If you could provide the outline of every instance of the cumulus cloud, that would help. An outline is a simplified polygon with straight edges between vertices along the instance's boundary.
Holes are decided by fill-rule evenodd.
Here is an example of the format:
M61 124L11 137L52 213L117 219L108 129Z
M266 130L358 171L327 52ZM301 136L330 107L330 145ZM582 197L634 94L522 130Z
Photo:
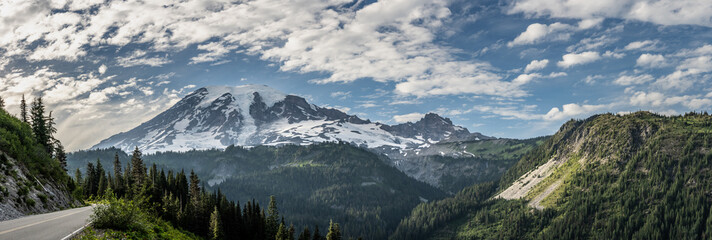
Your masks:
M712 106L712 99L698 95L667 96L665 94L658 92L648 92L638 91L633 94L630 98L630 104L634 106L647 107L669 107L675 105L681 105L689 109L694 110L700 110L707 107Z
M129 67L145 65L153 67L158 67L171 62L171 61L164 57L147 57L147 52L140 50L135 50L131 55L124 57L117 58L117 62L120 66L128 68Z
M642 41L635 41L628 44L623 48L626 50L645 50L649 51L651 50L655 50L658 43L658 41L656 40L646 40Z
M106 65L102 64L98 69L99 74L103 75L107 70L108 69Z
M597 52L591 51L579 53L570 53L563 56L561 61L557 62L557 66L564 68L568 68L577 65L585 64L597 61L597 60L601 59L601 55Z
M660 54L652 54L644 53L646 54L641 54L637 60L636 61L636 66L642 67L653 68L658 68L663 67L666 65L664 56Z
M543 69L544 68L548 65L549 61L550 60L544 59L542 60L534 60L527 64L524 71L526 72L530 72Z
M646 83L653 80L654 78L652 75L648 74L644 74L642 75L633 76L627 75L623 75L619 77L615 80L612 82L615 84L623 86L638 85Z
M507 44L510 47L521 45L532 44L540 42L546 39L547 40L555 41L558 40L568 40L571 35L571 30L575 29L575 27L564 23L557 22L548 25L544 24L536 23L529 25L525 31L523 32L512 41Z
M567 47L567 51L572 52L579 52L598 49L609 45L619 40L618 38L612 37L608 35L603 35L598 37L592 37L581 39L577 44Z
M477 111L490 113L498 115L508 119L535 120L550 122L553 121L558 121L576 117L585 117L591 115L592 113L604 110L610 107L610 104L603 104L595 105L571 103L563 105L561 108L557 107L552 108L545 114L540 114L534 113L536 106L534 105L527 105L522 108L510 107L477 106L472 109Z
M393 116L392 120L398 123L415 122L416 122L424 117L424 114L415 112L413 113L405 114L401 115L397 115Z
M677 66L674 72L659 78L654 84L659 87L667 90L674 89L683 91L691 88L696 83L705 79L705 74L711 72L712 72L712 55L708 56L691 57L684 60Z
M535 79L544 78L554 78L558 77L567 76L568 75L564 72L553 72L548 75L544 75L537 73L522 74L518 75L515 79L512 80L512 83L519 85L527 84Z
M643 21L664 25L691 24L712 27L712 4L705 0L628 0L606 1L574 0L515 0L510 6L508 10L509 14L522 13L534 16L548 16L556 18L573 18L582 19L601 18L601 17Z
M585 105L587 104L581 105L572 103L563 105L561 109L557 107L553 108L543 116L543 120L562 120L575 117L577 116L588 115L594 112L602 110L608 107L607 105Z

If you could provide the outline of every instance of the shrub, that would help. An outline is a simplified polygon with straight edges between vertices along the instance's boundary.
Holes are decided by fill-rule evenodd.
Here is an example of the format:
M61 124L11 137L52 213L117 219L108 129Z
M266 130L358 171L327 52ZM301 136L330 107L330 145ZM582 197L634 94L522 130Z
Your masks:
M130 230L143 231L144 227L142 223L141 211L137 205L131 201L127 201L122 199L111 198L108 204L98 205L94 207L94 212L91 218L95 227L100 228L105 228L117 230Z
M22 186L18 191L18 195L20 196L24 196L28 194L29 192L29 188L26 186Z
M24 199L25 204L30 207L33 207L35 205L35 201L31 198L29 196L25 196Z
M41 201L42 203L46 205L47 203L47 196L43 194L38 194L37 196Z

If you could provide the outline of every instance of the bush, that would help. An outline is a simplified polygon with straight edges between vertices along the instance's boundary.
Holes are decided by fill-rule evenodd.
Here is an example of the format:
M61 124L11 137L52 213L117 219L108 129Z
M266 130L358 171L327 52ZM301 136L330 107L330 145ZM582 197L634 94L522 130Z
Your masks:
M35 205L35 201L31 198L29 196L25 196L24 199L25 204L30 207L36 206Z
M38 194L37 196L41 201L42 203L46 205L47 203L47 196L43 194Z
M114 198L110 199L108 204L94 206L94 214L91 217L93 224L96 228L105 228L117 230L130 230L143 231L144 227L142 223L141 211L138 205L131 201Z
M22 186L18 191L18 195L20 196L24 196L28 194L29 192L29 188L26 186Z

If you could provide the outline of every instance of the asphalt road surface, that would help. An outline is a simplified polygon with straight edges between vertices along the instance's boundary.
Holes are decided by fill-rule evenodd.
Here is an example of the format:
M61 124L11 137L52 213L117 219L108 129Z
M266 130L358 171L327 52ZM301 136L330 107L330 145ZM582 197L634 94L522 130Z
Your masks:
M92 212L92 206L78 208L37 215L27 216L21 218L0 222L0 240L28 239L35 240L61 240L86 225Z

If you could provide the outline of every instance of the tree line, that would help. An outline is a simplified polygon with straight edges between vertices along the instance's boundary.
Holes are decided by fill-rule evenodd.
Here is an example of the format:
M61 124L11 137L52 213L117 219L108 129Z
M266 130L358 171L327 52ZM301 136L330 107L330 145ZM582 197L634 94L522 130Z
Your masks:
M272 196L266 209L253 199L244 204L228 200L220 190L209 192L202 186L198 176L192 170L188 175L182 170L178 172L159 170L155 164L147 168L143 161L141 152L137 147L126 166L122 167L117 153L114 159L113 173L105 171L99 159L96 164L88 163L85 177L77 168L74 180L79 184L73 195L86 199L97 199L111 197L136 201L144 209L153 214L197 235L211 239L225 239L328 240L341 239L341 232L338 223L331 222L327 234L323 236L317 225L313 230L305 226L298 235L295 226L291 224L287 225L279 212L276 199Z

